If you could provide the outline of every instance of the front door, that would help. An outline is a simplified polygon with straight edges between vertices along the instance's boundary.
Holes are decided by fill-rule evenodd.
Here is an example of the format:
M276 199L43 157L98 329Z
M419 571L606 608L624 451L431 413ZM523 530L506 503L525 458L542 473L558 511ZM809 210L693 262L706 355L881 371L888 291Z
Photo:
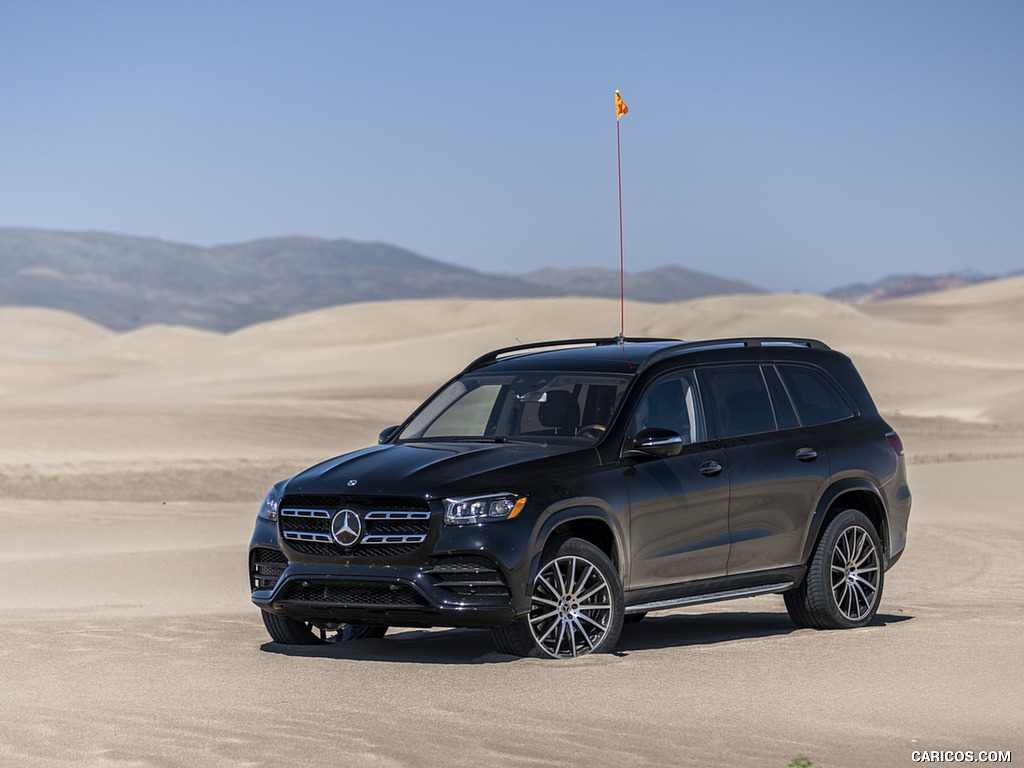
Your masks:
M673 457L639 459L625 470L630 512L631 569L629 588L638 589L725 575L729 551L729 477L722 448L707 441L703 411L693 371L678 371L654 380L645 392L631 417L628 440L645 428L656 427L675 431L683 438L684 446L680 454Z

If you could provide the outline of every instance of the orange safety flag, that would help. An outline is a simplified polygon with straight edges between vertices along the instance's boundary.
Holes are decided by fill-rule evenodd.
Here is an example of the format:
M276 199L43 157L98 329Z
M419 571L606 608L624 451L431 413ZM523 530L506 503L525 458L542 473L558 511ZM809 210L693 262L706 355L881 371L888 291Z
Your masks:
M628 113L629 109L622 99L618 90L616 90L615 93L616 115L617 120Z

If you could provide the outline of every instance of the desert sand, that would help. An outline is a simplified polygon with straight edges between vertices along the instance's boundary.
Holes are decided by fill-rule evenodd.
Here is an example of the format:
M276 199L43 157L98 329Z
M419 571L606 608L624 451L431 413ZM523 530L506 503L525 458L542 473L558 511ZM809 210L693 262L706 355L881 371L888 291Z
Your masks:
M21 307L0 308L0 611L6 631L0 650L0 766L205 766L336 765L389 766L786 766L800 753L817 766L910 766L914 750L1008 750L1024 761L1024 513L1024 277L951 292L873 305L848 306L801 294L720 297L672 305L628 304L629 334L699 338L750 335L817 337L854 358L882 410L906 442L913 501L908 551L887 578L879 617L865 629L843 632L797 630L777 595L665 612L626 627L616 654L564 662L498 655L486 631L393 629L385 638L299 650L270 643L248 594L246 551L256 506L269 484L321 459L373 442L379 429L399 421L448 376L487 349L540 339L617 334L618 305L605 300L429 301L351 305L305 314L223 335L178 327L148 327L120 335L66 313Z

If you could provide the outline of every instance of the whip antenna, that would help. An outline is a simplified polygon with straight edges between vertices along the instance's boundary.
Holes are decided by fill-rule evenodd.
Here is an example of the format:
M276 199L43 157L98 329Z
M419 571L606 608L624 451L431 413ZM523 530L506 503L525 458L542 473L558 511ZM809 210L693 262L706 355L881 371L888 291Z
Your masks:
M616 119L617 159L618 194L619 234L620 268L620 333L618 339L619 344L625 344L624 323L624 306L625 302L624 283L624 259L623 236L622 193L621 166L621 141L619 121L621 117L628 113L628 107L622 99L619 91L615 90Z

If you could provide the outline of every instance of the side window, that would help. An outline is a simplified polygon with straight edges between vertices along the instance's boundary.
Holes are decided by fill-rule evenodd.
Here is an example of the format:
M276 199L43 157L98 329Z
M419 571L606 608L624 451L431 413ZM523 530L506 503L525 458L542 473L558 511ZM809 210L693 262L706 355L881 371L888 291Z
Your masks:
M765 365L762 369L771 397L774 406L778 428L784 430L798 428L800 424L788 394L780 379L779 375L775 367Z
M784 381L799 415L805 426L813 426L843 420L851 417L855 414L832 383L821 374L813 369L796 366L779 366L779 371Z
M720 368L709 368L705 372L715 410L719 431L719 436L725 438L773 431L777 429L776 421L760 366L736 366Z
M679 433L686 444L701 442L706 439L695 376L692 371L671 373L657 380L645 391L630 421L630 433L634 436L644 429L653 427L671 430Z

